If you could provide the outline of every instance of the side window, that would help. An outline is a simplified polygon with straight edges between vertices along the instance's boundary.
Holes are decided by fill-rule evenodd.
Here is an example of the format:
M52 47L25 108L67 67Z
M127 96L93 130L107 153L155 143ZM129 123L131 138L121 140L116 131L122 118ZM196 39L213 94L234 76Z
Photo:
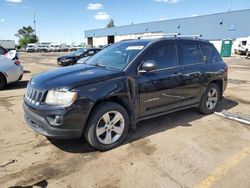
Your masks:
M168 68L176 66L177 59L176 50L176 46L173 44L169 44L161 46L158 48L146 58L145 57L144 61L153 60L157 62L157 69L161 69Z
M180 54L180 64L183 65L187 65L201 63L202 61L202 57L201 52L198 45L189 43L187 44L183 44L181 45Z
M207 60L207 62L211 62L213 54L213 48L211 46L207 45L201 45L201 49L202 49L203 56L206 56Z
M223 61L218 51L214 48L213 53L212 60L211 58L212 63L216 63L222 61Z
M219 53L218 52L215 48L209 45L201 45L201 47L203 55L207 57L207 61L210 63L215 63L219 61L223 61L222 60Z

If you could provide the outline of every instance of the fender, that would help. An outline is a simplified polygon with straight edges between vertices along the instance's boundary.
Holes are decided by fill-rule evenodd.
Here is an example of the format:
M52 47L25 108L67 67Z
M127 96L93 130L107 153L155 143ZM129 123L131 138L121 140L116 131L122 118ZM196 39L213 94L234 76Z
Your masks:
M78 92L80 100L87 100L92 101L93 105L92 105L89 113L92 113L91 112L96 105L102 102L109 101L117 102L118 103L124 107L127 111L130 117L130 123L132 128L135 128L139 112L139 97L136 90L136 83L134 79L130 77L124 76L121 77L113 79L107 81L99 82L87 85L72 89Z

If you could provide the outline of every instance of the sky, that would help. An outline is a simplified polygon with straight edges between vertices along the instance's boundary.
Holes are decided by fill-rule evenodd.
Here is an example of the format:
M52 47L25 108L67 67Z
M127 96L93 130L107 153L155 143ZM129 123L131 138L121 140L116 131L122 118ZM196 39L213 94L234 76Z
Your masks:
M105 27L111 18L113 19L116 26L125 25L155 21L187 17L203 15L244 9L250 9L250 0L0 0L0 39L19 41L15 36L16 31L24 26L33 26L33 16L35 13L36 23L36 29L40 42L54 42L81 43L85 41L84 32L86 30L101 28Z

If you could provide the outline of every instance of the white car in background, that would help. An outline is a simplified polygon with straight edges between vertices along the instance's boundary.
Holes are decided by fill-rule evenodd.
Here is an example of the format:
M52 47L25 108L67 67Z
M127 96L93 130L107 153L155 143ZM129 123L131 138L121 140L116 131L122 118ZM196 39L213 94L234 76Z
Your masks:
M22 79L23 73L23 67L17 59L17 54L15 50L13 50L11 51L5 55L0 55L0 90L2 90L6 85L11 83L16 82Z
M50 51L55 52L65 52L69 50L69 46L63 43L62 44L58 44L54 43L55 44L51 44L50 47Z
M50 43L40 43L39 42L37 51L40 52L49 52L50 50Z
M38 49L38 44L34 43L29 43L26 48L26 52L36 52Z

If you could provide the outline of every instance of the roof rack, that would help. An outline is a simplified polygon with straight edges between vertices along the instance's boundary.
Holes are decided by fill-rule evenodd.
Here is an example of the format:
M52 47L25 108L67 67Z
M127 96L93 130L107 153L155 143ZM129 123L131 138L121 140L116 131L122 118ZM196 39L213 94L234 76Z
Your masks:
M146 38L153 37L176 37L180 35L180 33L165 33L167 34L155 35L147 35L138 37L138 39Z
M201 33L200 35L181 35L178 37L188 37L197 39L202 37Z

